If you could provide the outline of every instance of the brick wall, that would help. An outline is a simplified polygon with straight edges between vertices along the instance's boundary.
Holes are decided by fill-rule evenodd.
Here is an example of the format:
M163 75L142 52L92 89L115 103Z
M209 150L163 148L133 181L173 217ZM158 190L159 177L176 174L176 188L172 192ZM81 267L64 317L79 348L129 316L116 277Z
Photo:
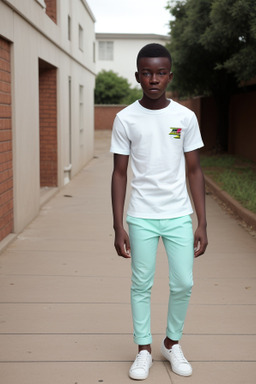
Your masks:
M126 106L122 105L95 105L95 110L94 108L95 114L94 113L95 125L95 130L110 130L112 129L113 121L115 117L116 114ZM182 100L175 100L177 101L181 104L189 108L194 111L197 116L200 125L201 113L201 98L192 98L194 99Z
M115 117L116 114L126 106L122 105L95 105L94 112L95 130L110 130L112 129L113 121Z
M194 98L193 98L185 100L175 100L178 102L188 108L192 110L196 114L198 121L200 127L201 123L201 99L200 97L196 97Z
M249 91L246 93L242 93L232 96L230 107L230 121L229 144L229 151L227 152L243 156L255 162L256 162L256 155L255 146L256 140L255 117L256 91ZM171 98L194 111L198 119L199 124L205 147L201 150L206 152L211 150L216 146L217 126L217 113L216 104L213 97L198 97L185 100L179 100L170 94L166 95ZM117 113L125 106L95 105L95 130L111 130L114 118Z
M233 96L231 100L230 110L229 141L229 150L230 152L247 158L255 162L256 162L256 130L255 117L256 95L256 91L252 91L247 93L241 93Z
M213 97L202 97L201 100L201 112L200 127L202 136L204 143L204 148L201 150L206 152L210 151L216 146L217 132L217 115L216 104Z
M56 67L52 69L45 69L40 71L39 80L39 96L40 130L40 184L42 188L44 186L53 187L57 186L57 87L57 72Z
M46 13L56 24L57 22L57 15L56 0L45 0L46 8Z
M5 237L12 232L13 228L13 182L12 149L12 131L11 108L11 75L10 52L10 44L4 39L0 37L0 241Z

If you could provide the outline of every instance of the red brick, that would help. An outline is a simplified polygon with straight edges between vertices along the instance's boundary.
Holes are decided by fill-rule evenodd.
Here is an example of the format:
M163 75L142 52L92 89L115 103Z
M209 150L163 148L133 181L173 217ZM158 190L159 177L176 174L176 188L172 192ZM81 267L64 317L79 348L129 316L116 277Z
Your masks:
M11 97L10 93L2 93L0 90L0 104L11 104Z
M6 40L5 39L0 37L0 48L4 49L2 50L7 50L9 53L10 49L10 43Z
M0 59L0 67L2 71L5 71L10 73L10 62L5 60L1 58Z
M13 185L13 183L12 179L7 179L9 180L4 181L6 182L0 183L0 194L7 192L7 191L12 189Z
M10 95L11 91L11 84L9 83L5 83L7 82L0 81L0 92L5 93L9 93Z
M0 133L0 142L9 141L11 141L12 137L12 133L11 130L1 130Z
M9 49L7 50L3 48L0 45L0 58L5 60L9 62L10 64L10 51Z
M0 163L0 172L3 172L7 170L12 169L12 161L6 161L8 162Z
M7 226L6 225L6 224L11 222L13 218L13 213L10 211L6 213L4 217L0 217L0 223L1 227Z
M1 183L10 179L12 179L13 175L12 169L9 169L3 172L0 172L0 183Z
M0 37L0 205L0 241L12 231L13 225L13 181L12 158L12 143L11 120L11 92L10 55L10 45L7 41Z
M11 130L11 118L0 118L0 130Z
M13 208L13 202L12 200L8 200L6 204L4 204L1 206L0 207L0 217L4 218L7 214L12 212Z
M11 74L8 72L1 70L1 66L0 68L0 81L7 82L5 83L10 83L11 81Z
M95 130L111 130L116 113L117 113L122 110L125 106L119 106L121 105L115 106L111 106L113 105L107 106L100 106L96 105L94 109Z
M40 74L39 90L40 110L40 180L41 186L57 186L57 115L56 74L56 69L46 71Z
M11 233L13 229L13 225L12 223L8 223L8 225L4 227L4 228L0 230L0 241L4 239L5 237Z
M0 164L7 162L12 161L12 152L3 152L5 153L0 153Z
M0 142L0 153L9 152L12 150L12 143L9 141L2 141L4 142Z
M9 202L12 202L13 200L13 191L14 190L10 189L9 190L5 192L2 194L1 195L1 203L2 205L0 206L3 206L7 204L8 206Z
M6 105L2 104L0 104L0 119L3 118L10 118L11 116L11 106Z

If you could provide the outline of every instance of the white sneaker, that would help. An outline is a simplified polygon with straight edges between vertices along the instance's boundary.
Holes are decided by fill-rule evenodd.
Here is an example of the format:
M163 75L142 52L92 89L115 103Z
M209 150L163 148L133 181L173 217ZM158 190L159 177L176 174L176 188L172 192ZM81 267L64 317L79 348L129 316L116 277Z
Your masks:
M170 362L172 370L175 373L182 376L188 376L192 375L192 368L191 366L184 356L180 345L178 344L173 345L173 347L169 350L166 348L163 340L161 347L161 352L164 357Z
M136 358L129 371L129 374L130 378L137 380L143 380L147 378L149 374L149 370L152 365L152 357L150 353L146 350L142 350L136 357Z

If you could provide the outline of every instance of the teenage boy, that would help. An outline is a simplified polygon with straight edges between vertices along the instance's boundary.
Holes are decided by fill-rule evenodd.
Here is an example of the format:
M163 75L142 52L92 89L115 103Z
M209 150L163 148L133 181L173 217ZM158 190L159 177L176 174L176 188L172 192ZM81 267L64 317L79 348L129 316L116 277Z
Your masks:
M134 333L134 341L138 346L138 354L129 371L129 376L133 379L141 380L147 378L152 364L151 348L152 338L150 326L150 303L155 269L156 255L159 238L163 240L169 263L169 282L170 290L166 334L161 347L162 354L170 362L172 370L179 375L188 376L192 374L192 367L185 358L179 344L182 334L184 323L193 283L192 271L194 258L203 254L207 246L204 179L199 160L198 149L203 145L195 113L172 100L166 98L166 89L173 76L171 69L172 59L166 48L158 44L148 44L139 51L137 58L137 70L135 76L143 91L143 97L117 114L113 126L111 150L114 155L114 166L112 178L112 201L115 237L115 247L118 254L125 258L131 258L132 278L131 299ZM127 181L127 167L130 156L133 175L131 196L126 218L129 228L129 237L123 226L123 215ZM192 209L186 186L186 168L190 188L197 216L198 226L193 236L191 218Z

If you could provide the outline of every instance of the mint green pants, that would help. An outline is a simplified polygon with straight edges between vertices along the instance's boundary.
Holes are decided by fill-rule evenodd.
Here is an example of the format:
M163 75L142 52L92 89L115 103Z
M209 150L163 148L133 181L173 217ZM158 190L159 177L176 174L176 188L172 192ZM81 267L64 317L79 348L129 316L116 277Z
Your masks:
M173 340L180 340L183 330L185 318L193 284L193 262L194 258L193 243L194 242L191 217L187 216L171 219L144 219L127 216L131 249L131 263L132 273L131 300L134 334L134 342L139 345L146 345L152 343L151 327L151 291L154 280L157 248L160 237L162 238L168 258L169 272L169 289L170 287L167 321L166 336Z

